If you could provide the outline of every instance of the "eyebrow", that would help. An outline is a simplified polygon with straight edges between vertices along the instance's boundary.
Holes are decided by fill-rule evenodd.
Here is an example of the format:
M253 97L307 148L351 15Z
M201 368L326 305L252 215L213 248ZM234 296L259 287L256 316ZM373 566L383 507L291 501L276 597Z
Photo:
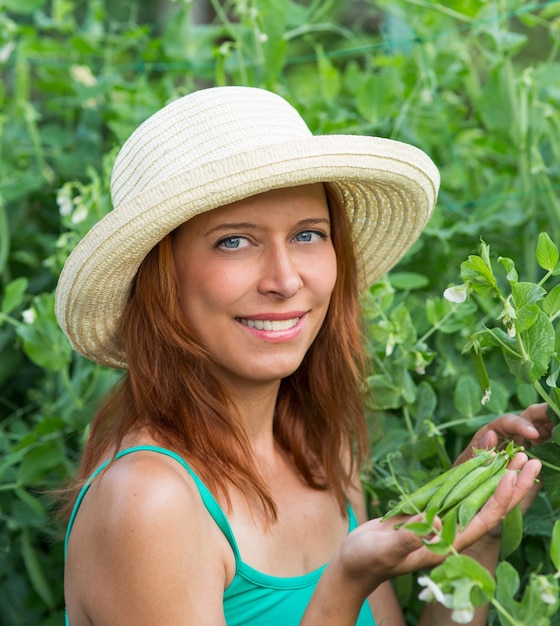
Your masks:
M221 223L205 232L203 235L208 236L216 232L223 230L229 230L233 231L258 229L259 225L253 223L243 222L237 222L235 223ZM330 220L327 218L306 218L296 222L298 227L312 226L322 224L330 226Z

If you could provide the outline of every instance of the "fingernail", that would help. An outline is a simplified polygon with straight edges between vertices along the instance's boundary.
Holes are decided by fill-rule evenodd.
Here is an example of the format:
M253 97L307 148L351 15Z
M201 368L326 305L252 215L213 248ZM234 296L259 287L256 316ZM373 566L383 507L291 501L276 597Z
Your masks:
M526 431L536 434L538 434L538 430L532 425L530 424L526 426Z

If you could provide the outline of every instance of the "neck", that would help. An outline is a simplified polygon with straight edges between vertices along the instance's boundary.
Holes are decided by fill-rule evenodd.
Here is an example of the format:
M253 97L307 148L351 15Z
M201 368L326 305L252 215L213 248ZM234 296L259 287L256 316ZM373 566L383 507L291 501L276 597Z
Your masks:
M255 382L234 385L226 383L229 395L238 413L240 421L256 454L272 451L274 445L273 434L273 423L276 403L280 381L273 381L269 382Z

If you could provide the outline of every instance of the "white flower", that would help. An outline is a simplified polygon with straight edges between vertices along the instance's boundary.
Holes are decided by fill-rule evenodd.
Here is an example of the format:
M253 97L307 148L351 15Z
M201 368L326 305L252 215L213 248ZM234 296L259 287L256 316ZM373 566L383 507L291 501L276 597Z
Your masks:
M452 600L452 596L445 594L439 586L427 576L420 576L418 579L418 583L425 588L421 590L418 596L419 599L426 602L436 601L449 608L449 604Z
M491 389L489 386L485 391L483 396L481 400L481 404L484 405L490 400L491 396Z
M551 584L547 578L543 576L536 577L537 586L539 593L539 597L542 602L546 604L552 605L556 604L558 598L557 598L555 586Z
M1 48L0 49L0 63L6 63L9 58L13 50L14 50L16 46L14 42L9 42Z
M261 32L260 34L259 32L258 38L260 42L265 43L268 41L268 35L265 33Z
M511 320L517 319L517 315L515 310L508 299L504 304L502 311L499 316L499 319L502 319L504 324L505 325L511 322Z
M22 316L24 323L28 324L32 324L35 322L36 318L36 313L34 309L33 308L29 308L22 313Z
M90 68L86 66L82 65L72 65L70 69L70 75L74 81L82 84L87 87L91 87L96 85L97 81Z
M467 607L453 610L451 618L456 623L463 624L467 624L471 623L474 617L474 608L471 606Z
M78 224L82 222L86 219L88 214L87 210L84 206L80 206L74 213L72 216L71 220L73 224Z
M56 200L59 208L59 212L62 217L70 215L73 209L73 203L71 198L68 194L64 188L58 191Z
M453 286L446 289L443 294L443 297L450 302L455 303L462 303L466 301L468 293L466 283L461 285Z
M391 332L388 337L385 350L385 354L387 357L391 355L393 353L396 342L396 337Z
M540 595L540 599L543 603L551 605L555 604L557 600L556 596L550 592L546 591L543 591Z

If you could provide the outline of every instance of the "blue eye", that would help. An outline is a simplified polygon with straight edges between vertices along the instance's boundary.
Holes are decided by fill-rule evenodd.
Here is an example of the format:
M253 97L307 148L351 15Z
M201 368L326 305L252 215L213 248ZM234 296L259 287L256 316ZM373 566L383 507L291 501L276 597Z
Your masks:
M310 243L317 241L317 239L325 239L325 234L315 231L302 231L296 235L294 239L299 242Z
M231 236L223 239L216 243L216 247L220 248L224 248L230 250L234 250L245 247L247 244L246 238L239 236Z

